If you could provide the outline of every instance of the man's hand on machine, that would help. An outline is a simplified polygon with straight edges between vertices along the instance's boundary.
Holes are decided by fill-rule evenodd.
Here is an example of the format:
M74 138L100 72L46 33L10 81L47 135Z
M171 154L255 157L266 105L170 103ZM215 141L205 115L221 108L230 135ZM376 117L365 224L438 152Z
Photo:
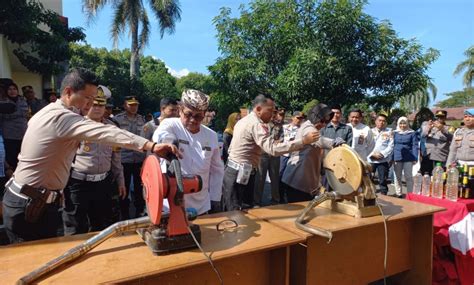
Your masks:
M147 142L144 147L144 150L149 150L153 153L163 158L168 158L169 154L173 154L177 156L178 158L182 158L182 155L176 145L169 143L161 143Z
M342 145L346 143L346 141L339 137L338 137L336 138L335 138L332 145L333 147L337 147Z
M315 130L317 131L312 131L306 134L303 138L303 144L310 144L316 141L320 138L320 134L319 131Z

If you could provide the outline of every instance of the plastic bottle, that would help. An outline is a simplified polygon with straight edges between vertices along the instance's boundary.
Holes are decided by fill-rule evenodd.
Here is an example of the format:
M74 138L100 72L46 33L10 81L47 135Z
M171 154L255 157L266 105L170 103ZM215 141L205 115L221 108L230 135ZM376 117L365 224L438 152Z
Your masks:
M421 195L422 189L423 177L421 173L419 171L413 178L414 187L413 188L413 193L419 195Z
M442 181L443 181L443 185L442 192L443 190L443 195L442 195L444 199L446 197L446 193L447 181L447 172L443 172Z
M435 168L433 170L433 178L432 193L432 197L440 199L444 198L443 197L443 173L444 171L440 163L437 163Z
M453 201L457 201L458 195L458 190L459 172L457 168L455 167L451 167L448 171L446 189L446 199Z
M430 196L430 190L431 178L429 174L427 173L425 173L423 177L422 188L422 195L426 196Z

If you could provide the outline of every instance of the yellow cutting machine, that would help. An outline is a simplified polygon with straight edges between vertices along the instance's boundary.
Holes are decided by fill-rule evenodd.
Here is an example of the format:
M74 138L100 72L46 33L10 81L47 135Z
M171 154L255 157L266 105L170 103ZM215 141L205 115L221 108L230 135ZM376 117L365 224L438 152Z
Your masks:
M332 233L326 230L313 227L307 224L306 215L316 206L326 207L338 212L360 218L379 215L380 211L376 205L376 200L375 187L370 178L371 170L371 166L358 155L353 149L346 145L342 145L331 150L327 154L323 164L328 182L333 191L326 191L323 186L319 194L311 201L302 212L295 222L296 226L301 229L308 232L330 238L332 238Z

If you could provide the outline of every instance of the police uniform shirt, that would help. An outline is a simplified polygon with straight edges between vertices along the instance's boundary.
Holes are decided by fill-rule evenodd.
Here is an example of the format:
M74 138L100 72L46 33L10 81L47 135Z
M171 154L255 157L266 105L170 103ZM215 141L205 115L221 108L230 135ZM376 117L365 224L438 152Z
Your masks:
M461 161L470 165L474 165L474 129L469 129L464 127L456 131L456 132L450 146L449 155L447 161L447 165L448 165L454 162Z
M367 157L367 161L370 163L380 163L389 162L393 153L394 143L393 137L391 129L387 128L380 130L376 128L372 128L372 132L375 138L374 148ZM372 159L371 156L374 152L378 152L383 155L383 159Z
M178 139L179 143L179 148L183 155L183 157L180 161L183 174L198 175L202 177L202 189L200 192L184 195L185 205L188 209L190 207L196 209L198 214L202 214L210 210L210 201L221 201L223 179L224 175L224 166L220 154L217 136L216 132L203 125L200 126L200 131L194 134L189 132L182 123L180 118L169 118L162 121L153 135L153 141L158 142L170 137ZM166 164L162 159L162 169L166 172Z
M254 168L258 167L261 155L263 151L273 156L278 156L292 151L296 151L304 147L302 139L296 139L289 142L275 142L269 127L252 111L250 114L238 121L234 128L233 138L229 150L229 159L237 163L250 163Z
M446 161L449 153L450 144L451 144L453 136L449 131L449 127L444 125L442 129L438 129L437 127L433 127L429 130L428 122L424 122L422 125L422 136L426 138L425 147L426 145L426 153L431 160L440 161Z
M27 184L33 187L43 187L52 190L63 189L67 182L72 162L81 141L85 140L93 141L120 147L124 147L140 151L148 141L145 139L113 126L95 122L77 114L65 105L60 99L44 108L31 118L22 145L17 168L14 174L15 181L21 185Z
M350 124L352 127L352 132L353 136L352 141L352 147L359 155L362 159L366 161L368 156L374 147L374 138L371 129L367 126L361 123L357 124L359 125L353 126Z
M76 153L76 156L72 165L72 167L75 171L86 174L102 174L111 171L114 181L117 181L119 186L125 187L123 168L121 160L120 148L94 142L87 140L83 140L80 144L79 148ZM104 119L103 123L114 126L116 125L110 120Z
M0 123L4 139L22 140L27 128L28 124L28 105L26 101L23 97L18 96L16 102L8 98L7 100L16 104L16 109L14 113L8 114L4 114L0 115Z
M126 111L114 116L115 121L120 125L120 128L128 131L134 134L139 136L144 137L143 130L145 123L144 119L141 115L137 114L134 118L128 118ZM143 162L146 154L141 152L137 152L130 150L122 150L121 155L122 163L139 163Z

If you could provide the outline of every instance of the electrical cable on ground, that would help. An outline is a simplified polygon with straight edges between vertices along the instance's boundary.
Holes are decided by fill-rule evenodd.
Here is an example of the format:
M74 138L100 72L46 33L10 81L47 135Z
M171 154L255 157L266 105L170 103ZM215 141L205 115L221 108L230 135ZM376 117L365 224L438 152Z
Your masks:
M181 207L187 228L188 231L192 237L195 243L207 260L216 274L219 280L221 285L225 284L224 283L221 275L217 268L215 266L212 259L203 249L192 231L189 225L187 220L186 211L183 205L181 205ZM179 161L176 157L173 157L172 161L171 159L171 164L175 171L175 175L177 182L177 186L181 192L182 193L184 193L184 189Z

